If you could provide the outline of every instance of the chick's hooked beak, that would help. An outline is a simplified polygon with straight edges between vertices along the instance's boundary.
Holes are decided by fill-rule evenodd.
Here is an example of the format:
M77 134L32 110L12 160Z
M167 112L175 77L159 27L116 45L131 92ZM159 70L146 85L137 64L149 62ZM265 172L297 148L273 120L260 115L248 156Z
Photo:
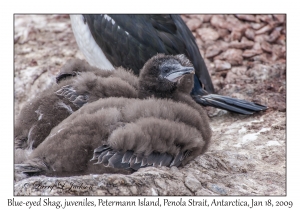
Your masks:
M180 80L184 75L190 74L194 74L195 72L194 68L193 67L189 67L183 66L179 64L174 64L170 66L171 71L167 73L164 77L166 79L172 82L176 82Z

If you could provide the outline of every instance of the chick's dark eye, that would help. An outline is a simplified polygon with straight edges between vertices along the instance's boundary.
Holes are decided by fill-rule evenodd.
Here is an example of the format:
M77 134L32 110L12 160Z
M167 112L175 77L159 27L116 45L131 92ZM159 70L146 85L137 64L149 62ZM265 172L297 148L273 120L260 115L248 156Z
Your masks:
M169 73L170 72L170 68L164 68L163 71L165 73Z

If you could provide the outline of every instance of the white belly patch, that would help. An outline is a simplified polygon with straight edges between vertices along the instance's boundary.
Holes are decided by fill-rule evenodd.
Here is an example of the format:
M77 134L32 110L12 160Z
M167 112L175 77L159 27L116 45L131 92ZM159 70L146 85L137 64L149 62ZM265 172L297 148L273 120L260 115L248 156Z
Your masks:
M71 22L74 35L79 48L84 55L88 63L91 65L104 70L114 70L114 68L101 49L97 44L94 39L89 29L88 25L84 23L82 15L70 15Z

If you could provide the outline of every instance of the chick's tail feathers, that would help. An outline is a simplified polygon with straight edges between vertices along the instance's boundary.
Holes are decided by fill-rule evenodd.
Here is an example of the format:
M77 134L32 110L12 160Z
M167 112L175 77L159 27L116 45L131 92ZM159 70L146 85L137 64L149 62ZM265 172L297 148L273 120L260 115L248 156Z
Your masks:
M168 166L166 167L176 166L176 167L180 166L183 160L189 155L190 151L180 152L175 156L173 156L167 153L160 153L155 151L148 155L140 154L134 154L134 151L130 150L124 151L126 152L113 150L110 146L104 145L95 149L93 159L90 161L97 160L96 164L103 164L107 167L122 169L134 170L135 171L141 168L152 166L156 167L161 166Z

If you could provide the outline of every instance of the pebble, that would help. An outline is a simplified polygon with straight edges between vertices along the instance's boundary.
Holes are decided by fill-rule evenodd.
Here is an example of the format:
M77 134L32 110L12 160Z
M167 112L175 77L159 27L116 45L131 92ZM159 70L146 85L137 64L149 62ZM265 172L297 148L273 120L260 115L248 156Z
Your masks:
M226 189L225 189L219 185L210 183L208 183L207 186L208 189L220 195L227 195L227 193Z
M268 42L264 41L261 43L261 48L265 51L271 53L272 53L272 44L271 46Z
M256 21L256 19L254 15L246 14L241 14L239 15L235 15L238 19L243 20L254 22Z
M229 49L224 52L223 52L219 55L213 58L216 60L218 59L221 60L225 60L231 64L232 65L241 65L243 61L243 59L242 55L243 51L239 49L231 49L231 48Z
M249 39L252 40L254 40L255 36L255 31L253 29L249 28L247 28L245 32L245 36Z
M231 69L231 64L225 61L217 60L214 61L215 65L216 71L220 71L227 70Z
M210 41L210 40L214 41L218 39L219 37L219 35L217 31L211 28L201 28L196 30L198 34L204 42L205 41Z
M207 58L211 58L221 53L222 51L222 49L221 48L216 46L217 45L213 45L209 47L208 47L206 51L205 57Z
M202 188L202 186L200 182L192 175L190 175L186 177L184 181L187 188L189 188L192 192L196 192L198 190Z
M189 19L186 23L188 27L191 31L196 31L194 30L198 28L201 26L202 22L200 19L199 19L193 18L195 19Z

